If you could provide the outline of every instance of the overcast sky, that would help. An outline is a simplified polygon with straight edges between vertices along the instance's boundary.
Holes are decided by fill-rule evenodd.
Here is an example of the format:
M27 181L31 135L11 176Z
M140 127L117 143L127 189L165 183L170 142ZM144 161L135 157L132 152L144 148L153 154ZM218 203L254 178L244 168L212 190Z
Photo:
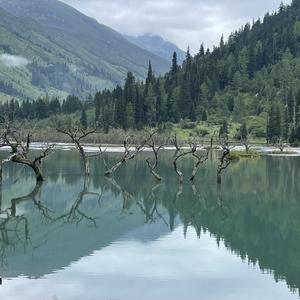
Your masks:
M175 43L184 50L189 46L193 52L197 51L202 42L208 47L218 43L222 34L226 37L234 30L246 23L263 16L267 11L272 12L278 8L281 2L290 4L291 0L252 0L248 1L240 0L61 0L64 2L73 6L85 14L95 18L101 23L109 26L122 33L133 35L140 35L146 33L155 33Z

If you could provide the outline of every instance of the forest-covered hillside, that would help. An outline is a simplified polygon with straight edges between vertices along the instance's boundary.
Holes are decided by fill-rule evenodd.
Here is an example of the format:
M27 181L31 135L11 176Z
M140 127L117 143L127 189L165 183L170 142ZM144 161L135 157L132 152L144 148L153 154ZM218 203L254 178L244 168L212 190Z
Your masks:
M0 0L0 101L12 96L19 99L36 99L41 96L65 96L73 94L83 97L105 88L113 88L118 84L122 84L127 72L131 71L139 80L145 78L149 59L153 62L155 70L158 74L164 73L169 67L168 62L130 43L120 34L110 28L100 24L67 5L55 0ZM11 61L21 60L27 62L19 65L10 64Z
M248 132L254 137L267 137L269 141L273 139L296 140L300 135L300 0L294 0L290 6L281 5L278 11L272 15L266 14L263 20L258 20L232 33L227 41L221 38L219 46L207 51L202 44L198 54L193 57L188 52L182 67L177 62L177 56L174 52L171 70L163 76L156 77L149 63L147 81L142 82L129 71L124 87L118 86L112 90L106 90L96 93L94 100L95 120L99 127L107 129L114 128L141 128L145 126L154 126L169 122L175 123L182 122L188 127L196 126L198 121L204 121L213 124L221 124L225 121L246 124ZM26 104L22 104L20 110L21 112Z
M247 24L242 28L231 34L227 41L221 38L219 46L211 50L205 50L204 45L200 47L199 53L193 57L188 53L183 66L178 66L175 54L171 70L163 77L155 78L150 69L146 83L136 83L131 73L128 75L124 88L117 87L114 91L106 91L96 94L95 100L96 106L96 118L100 124L107 124L124 127L152 125L162 122L178 122L182 119L193 121L199 120L222 123L224 119L241 123L247 123L249 132L255 136L272 138L281 136L286 139L298 129L300 112L300 0L294 0L290 6L281 5L278 11L274 15L266 14L263 20L258 20L251 24Z

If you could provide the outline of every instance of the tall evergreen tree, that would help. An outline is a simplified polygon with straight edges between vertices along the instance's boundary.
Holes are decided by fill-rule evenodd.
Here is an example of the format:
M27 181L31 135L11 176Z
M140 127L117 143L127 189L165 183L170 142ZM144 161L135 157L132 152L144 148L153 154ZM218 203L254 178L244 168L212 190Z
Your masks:
M83 129L86 130L88 127L88 123L86 110L85 105L82 109L80 120L80 123Z

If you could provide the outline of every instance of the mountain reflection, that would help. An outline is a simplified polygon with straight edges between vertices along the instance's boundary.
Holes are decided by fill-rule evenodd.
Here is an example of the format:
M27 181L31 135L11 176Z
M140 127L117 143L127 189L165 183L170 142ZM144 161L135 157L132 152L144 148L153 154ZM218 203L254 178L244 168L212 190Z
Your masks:
M189 228L193 228L200 239L203 232L208 232L216 238L217 243L223 241L228 249L245 260L259 266L261 270L272 272L276 281L284 279L292 290L300 290L300 226L299 215L300 211L298 178L300 170L300 158L277 158L267 157L252 161L242 161L231 165L224 177L224 183L221 188L215 184L216 169L214 159L200 169L194 184L186 183L179 185L177 177L172 168L172 153L162 153L158 172L166 179L158 185L149 173L145 160L146 153L119 170L114 178L103 177L104 167L101 159L96 159L91 163L91 179L83 178L80 161L74 152L57 152L45 162L44 168L47 181L42 185L35 186L35 181L30 173L13 165L7 165L5 170L2 195L0 225L0 244L1 274L8 277L23 275L30 277L40 277L67 266L72 262L106 246L117 240L130 231L140 227L144 224L162 223L168 231L173 231L179 224L183 224L185 234ZM190 174L193 162L188 159L182 162L181 168L186 174ZM117 160L117 154L106 154L110 164ZM162 236L167 231L161 231Z

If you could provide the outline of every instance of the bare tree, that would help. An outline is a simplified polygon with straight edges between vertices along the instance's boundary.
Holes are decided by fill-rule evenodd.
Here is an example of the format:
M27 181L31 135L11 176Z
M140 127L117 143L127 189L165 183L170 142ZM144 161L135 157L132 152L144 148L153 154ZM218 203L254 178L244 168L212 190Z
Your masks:
M134 146L130 144L129 145L130 137L126 137L123 143L124 151L124 153L119 161L114 165L113 165L110 169L106 163L105 164L106 169L105 176L112 176L118 168L119 168L130 160L134 159L138 154L140 152L144 149L148 142L148 141L152 139L155 134L155 132L148 137L143 140L138 145Z
M200 155L196 153L198 152L196 151L192 153L193 157L195 157L197 160L194 166L190 180L192 182L194 181L195 177L200 166L208 160L209 156L210 150L206 149L204 154ZM194 146L194 148L195 146L197 151L197 146L195 144Z
M175 134L173 141L173 143L175 147L177 152L179 152L181 149L180 144L179 146L177 135Z
M180 184L181 183L183 183L184 177L182 171L178 169L178 161L184 157L195 153L197 151L197 147L196 144L191 144L191 146L190 150L184 151L179 150L175 156L173 162L174 169L176 173L179 177Z
M148 146L151 148L154 155L154 163L151 164L150 159L146 159L146 161L151 173L155 178L156 180L160 181L163 179L155 170L158 166L158 162L159 162L158 158L159 152L165 145L160 145L159 147L155 147L155 143L153 137L151 137Z
M284 152L285 147L287 146L283 139L280 136L278 139L277 137L274 141L274 145L278 150L279 148L280 152Z
M0 148L5 146L11 149L9 158L1 162L1 164L4 162L9 161L28 166L33 170L36 176L37 182L44 181L44 179L41 168L42 162L54 149L54 145L47 145L43 148L41 153L33 159L29 158L30 146L32 137L34 132L34 128L27 131L21 128L14 127L10 122L5 123L5 128L1 140Z
M66 128L68 129L61 128L57 128L57 131L68 136L74 144L82 159L84 167L84 174L88 176L89 176L90 172L89 161L90 158L95 157L95 154L89 154L85 153L84 148L82 144L82 140L88 136L96 132L97 128L92 129L88 130L85 130L79 127L75 127L71 128Z
M220 184L222 183L222 176L221 178L222 172L230 165L230 161L231 162L229 157L231 149L230 148L226 139L224 141L220 140L220 142L222 149L222 154L219 160L220 160L220 162L218 166L217 177L217 183Z

